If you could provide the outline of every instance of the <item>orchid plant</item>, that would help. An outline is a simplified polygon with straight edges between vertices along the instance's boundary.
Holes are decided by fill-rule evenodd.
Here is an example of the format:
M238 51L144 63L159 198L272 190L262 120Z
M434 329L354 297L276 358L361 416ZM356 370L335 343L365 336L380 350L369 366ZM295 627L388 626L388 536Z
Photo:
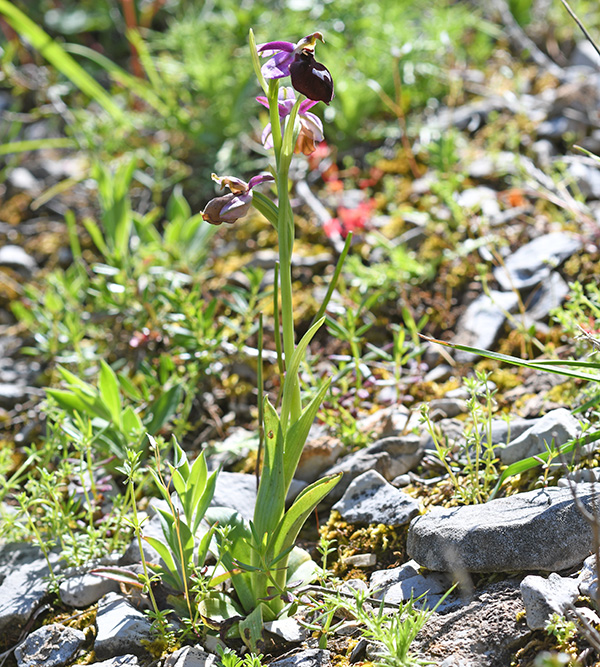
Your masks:
M265 147L274 151L274 163L267 172L255 176L247 183L237 178L213 176L214 181L230 189L230 193L212 199L203 210L203 218L212 224L231 223L243 216L252 204L277 229L280 266L274 292L274 307L278 348L283 351L280 366L282 377L282 401L278 412L266 395L263 400L265 442L263 463L253 521L246 523L235 512L221 508L208 510L208 516L219 525L220 556L224 564L233 574L232 579L245 619L240 625L240 634L251 648L255 648L253 629L281 615L289 601L288 589L292 581L299 582L314 574L316 567L307 554L294 546L298 533L315 507L339 481L339 475L326 477L305 488L286 512L285 500L311 426L329 387L329 381L324 382L307 404L303 400L298 372L309 343L324 321L323 314L350 243L348 239L324 302L312 326L297 344L295 338L291 272L295 225L289 194L289 170L294 153L311 154L323 137L323 127L320 119L308 110L321 101L329 105L334 94L332 77L326 67L315 60L315 44L322 36L318 31L295 43L279 41L256 45L251 31L250 45L254 69L264 95L257 97L258 102L268 108L270 121L263 131L262 140ZM272 180L276 191L276 203L254 187ZM281 80L290 76L291 86L280 86ZM260 57L269 58L261 67Z

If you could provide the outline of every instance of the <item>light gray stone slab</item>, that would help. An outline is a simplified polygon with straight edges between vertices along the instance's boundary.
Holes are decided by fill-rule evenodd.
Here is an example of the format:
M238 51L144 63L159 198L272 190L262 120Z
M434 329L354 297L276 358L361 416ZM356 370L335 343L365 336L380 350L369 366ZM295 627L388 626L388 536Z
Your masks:
M307 649L293 655L269 663L275 667L329 667L331 660L330 651L323 649Z
M502 292L495 290L490 290L489 294L483 294L475 299L460 318L457 324L457 331L453 342L458 344L490 350L506 320L506 313L514 312L518 306L518 296L512 292ZM460 363L468 363L477 358L477 354L459 350L454 355L456 360Z
M410 560L401 566L385 570L378 570L372 573L369 582L369 587L372 592L372 596L377 599L381 599L385 591L392 586L410 578L414 577L418 575L420 566L416 561Z
M408 555L426 568L437 571L458 572L462 571L483 572L557 571L580 565L594 548L592 530L575 505L570 489L552 487L493 500L483 504L449 508L435 508L426 515L416 518L409 527L407 549ZM595 493L591 485L581 484L577 486L578 498L592 512Z
M554 232L537 238L522 246L505 260L504 265L494 269L494 276L504 290L508 292L513 289L520 290L529 289L549 278L551 271L582 247L581 241L571 234L563 232Z
M364 472L372 470L376 471L389 481L407 472L417 465L423 456L425 445L429 437L426 433L422 436L409 433L402 436L392 436L379 439L368 447L346 457L327 470L325 474L335 474L339 472L344 472L342 478L325 499L324 504L329 506L342 497L352 481Z
M240 515L246 519L251 520L253 517L257 494L256 487L256 480L255 476L241 473L225 472L220 472L217 478L215 492L211 506L227 507L236 510Z
M208 653L198 646L185 646L174 653L165 660L164 667L211 667L217 663L217 656L213 654Z
M536 575L531 575L524 578L520 586L522 596L525 607L528 627L533 630L544 629L553 613L563 615L567 607L575 602L579 595L578 582L574 579L562 577L556 573L551 573L547 579Z
M293 618L284 618L264 623L265 630L269 633L288 643L297 644L307 639L310 633L306 628Z
M341 500L334 505L333 509L339 512L343 520L353 523L379 523L394 526L406 525L419 511L419 502L412 497L388 483L378 472L372 470L364 473L355 479L349 486Z
M29 635L22 644L16 648L14 654L17 661L18 667L60 667L70 662L76 655L85 640L85 635L82 631L56 623L47 626L43 626Z
M528 457L542 453L546 451L546 443L550 446L557 448L572 439L578 437L581 433L581 428L578 420L566 408L559 408L548 413L542 417L528 430L524 432L517 438L513 440L505 447L499 450L500 457L503 463L507 465Z
M102 597L110 592L119 592L119 586L117 582L107 578L88 573L73 576L61 582L59 589L60 598L64 604L70 606L78 608L84 608L96 602Z
M48 584L47 579L50 573L47 563L40 549L30 544L15 544L4 545L0 550L0 576L2 580L0 587L0 634L16 640L21 629L29 619L34 610L41 602L46 594ZM52 553L51 560L56 564L57 556Z
M120 656L98 662L93 663L93 667L137 667L139 664L138 657L129 653L128 655Z
M96 620L97 628L97 634L94 646L95 654L101 659L106 659L130 653L141 657L147 654L141 640L152 640L151 623L148 617L136 609L123 597L115 593L108 593L99 601Z

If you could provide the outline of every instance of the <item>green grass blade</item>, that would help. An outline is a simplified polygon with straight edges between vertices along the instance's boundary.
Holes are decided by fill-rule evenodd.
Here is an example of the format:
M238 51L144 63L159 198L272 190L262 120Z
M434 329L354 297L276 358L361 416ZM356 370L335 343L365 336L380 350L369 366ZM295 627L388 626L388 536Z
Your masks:
M123 118L123 112L114 102L109 94L57 43L40 27L8 0L0 0L0 12L15 31L24 38L50 63L84 93L99 104L114 118L119 120Z
M46 149L77 148L77 143L72 139L64 137L51 137L51 138L17 141L6 143L0 145L0 156L17 153Z

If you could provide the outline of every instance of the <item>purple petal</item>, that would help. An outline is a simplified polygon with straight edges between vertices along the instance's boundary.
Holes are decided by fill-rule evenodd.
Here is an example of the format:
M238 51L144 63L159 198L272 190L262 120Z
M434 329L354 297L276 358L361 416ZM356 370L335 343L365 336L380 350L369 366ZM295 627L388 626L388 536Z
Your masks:
M294 58L293 54L287 53L282 51L277 53L274 57L269 60L262 66L261 71L263 75L267 79L277 79L289 76L289 65L293 62Z
M265 43L257 45L257 52L265 57L269 53L262 53L265 51L284 51L290 53L294 51L296 45L293 43L285 41L275 41L271 42Z
M249 189L251 189L257 185L267 181L275 181L274 177L269 173L265 172L255 176L250 179L249 184Z
M261 142L265 149L270 149L274 147L273 141L271 123L268 123L265 127L262 133L261 138Z
M257 101L262 105L267 108L269 108L269 106L268 99L264 96L260 96L256 97L256 101Z
M235 196L220 210L220 217L223 222L231 223L243 216L248 212L252 198L250 193Z
M296 101L292 99L287 99L283 101L279 101L278 105L280 117L285 117L289 115Z
M309 109L316 105L318 102L314 100L307 99L302 102L301 103L299 109L299 115L301 115L305 114L308 110Z

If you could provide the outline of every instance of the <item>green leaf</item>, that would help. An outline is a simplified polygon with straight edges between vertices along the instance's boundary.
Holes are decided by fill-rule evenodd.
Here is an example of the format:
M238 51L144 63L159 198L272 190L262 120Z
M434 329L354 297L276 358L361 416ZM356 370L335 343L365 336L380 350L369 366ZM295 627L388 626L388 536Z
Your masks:
M277 231L278 227L278 219L279 211L277 206L267 197L263 194L253 189L252 194L252 204L256 210L264 216L273 226Z
M218 630L222 624L237 616L242 616L243 612L233 601L227 594L214 592L208 597L202 599L198 606L198 610L205 624L212 629Z
M341 473L321 479L306 487L299 495L283 517L276 532L272 547L272 552L275 557L280 553L293 546L300 530L310 514L322 499L329 493L342 477Z
M128 406L122 413L122 430L125 435L130 438L135 436L140 437L144 431L143 425L139 417L132 407Z
M158 539L150 536L144 536L143 539L156 550L164 562L167 568L173 573L177 573L178 571L169 546Z
M262 470L254 513L254 524L256 531L259 536L266 534L272 535L283 515L285 504L284 439L277 412L266 395L263 402L264 408L265 431L264 442L264 454Z
M175 385L161 395L157 401L155 401L149 409L150 419L146 426L149 433L153 435L158 432L163 425L168 421L175 412L182 399L183 391L181 385Z
M262 606L260 603L246 618L240 621L239 626L239 633L241 638L244 643L252 653L259 654L264 647Z
M106 362L102 360L98 384L101 398L111 415L113 423L121 428L122 424L121 413L122 408L117 377L112 368Z
M54 399L60 407L70 412L78 412L83 415L88 413L88 405L78 397L73 394L72 392L64 390L46 388L46 394Z
M282 419L282 429L285 435L287 429L287 417L290 413L294 392L298 382L298 373L300 364L305 355L308 344L325 321L325 316L314 323L301 339L293 353L289 364L287 368L283 388L283 395L281 411Z
M97 224L90 218L83 219L83 224L92 239L92 240L102 255L105 257L108 255L108 248L105 242L102 232Z
M284 465L285 469L285 486L286 492L296 471L298 464L301 455L311 427L324 398L330 386L331 380L327 380L303 411L300 417L289 429L286 435L285 440Z

